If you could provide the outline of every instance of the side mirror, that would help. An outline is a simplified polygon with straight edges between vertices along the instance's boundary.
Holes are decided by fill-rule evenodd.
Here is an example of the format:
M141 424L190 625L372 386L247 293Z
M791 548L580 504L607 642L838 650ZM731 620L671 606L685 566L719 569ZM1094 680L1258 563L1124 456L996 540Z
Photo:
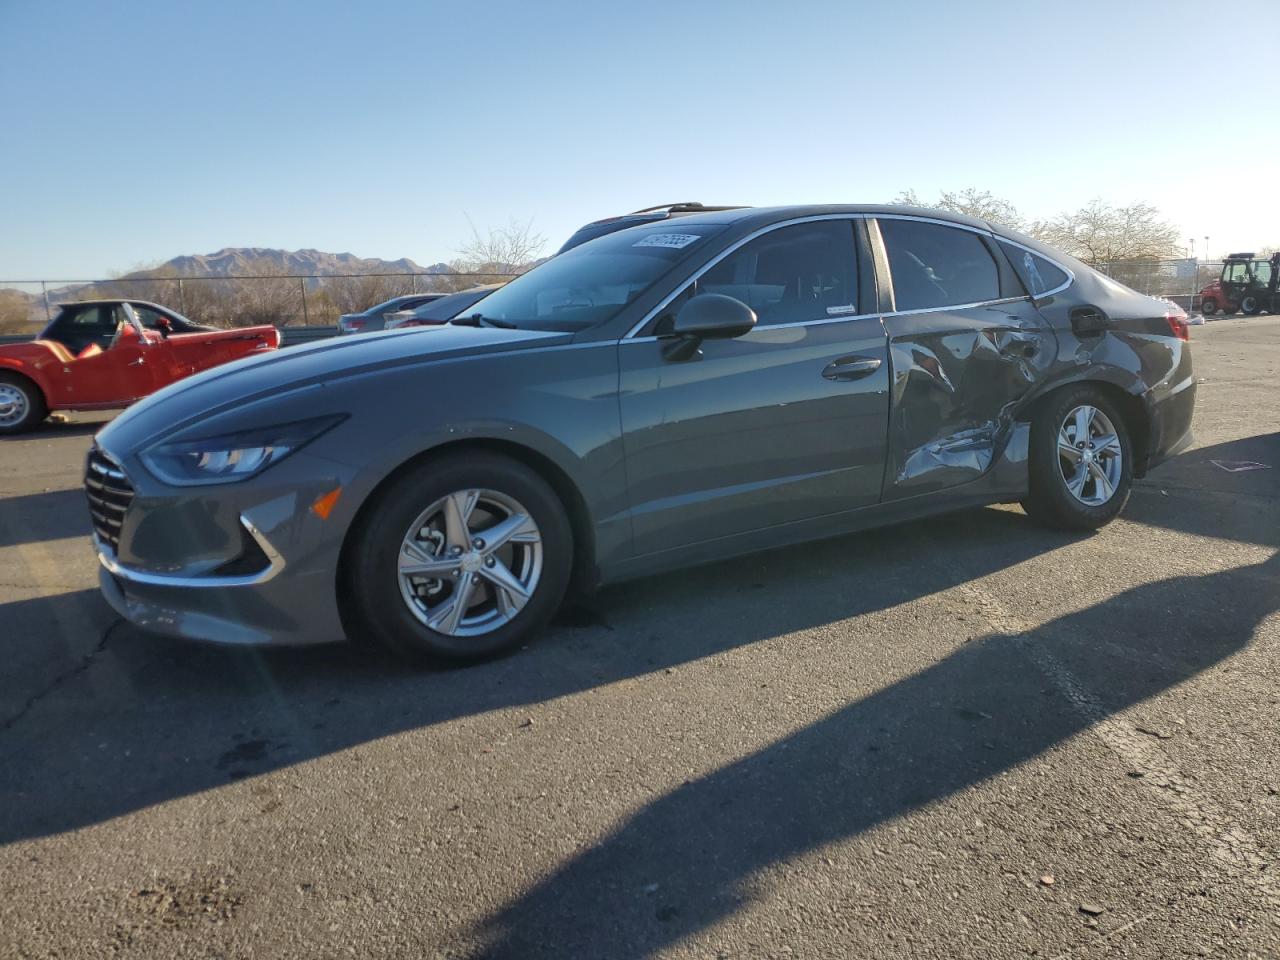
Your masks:
M740 300L721 294L703 294L694 297L685 303L675 316L669 342L663 349L663 358L675 362L690 360L700 355L700 344L705 339L731 339L744 335L754 328L758 319L753 310Z
M131 323L126 322L121 325L118 335L118 339L122 341L129 340L138 340L138 333Z
M172 332L172 324L168 318L160 317L157 322L157 327L162 337L167 339Z

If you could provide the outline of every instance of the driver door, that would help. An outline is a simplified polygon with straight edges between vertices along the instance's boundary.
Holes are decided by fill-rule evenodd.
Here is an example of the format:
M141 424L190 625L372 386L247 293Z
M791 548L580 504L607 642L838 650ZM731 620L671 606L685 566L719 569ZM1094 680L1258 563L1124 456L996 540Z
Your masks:
M859 256L859 226L847 218L779 226L715 261L650 324L649 335L620 341L620 402L636 556L835 514L876 503L880 496L888 410L888 368L885 333L879 315L865 315L859 306L872 288L869 263ZM751 306L759 318L753 331L734 339L703 341L700 356L680 362L664 358L662 330L687 297L704 293L729 295Z
M112 307L117 324L115 335L104 351L73 361L69 368L71 405L100 406L125 405L156 390L156 358L152 354L157 347L147 336L136 316L126 303Z

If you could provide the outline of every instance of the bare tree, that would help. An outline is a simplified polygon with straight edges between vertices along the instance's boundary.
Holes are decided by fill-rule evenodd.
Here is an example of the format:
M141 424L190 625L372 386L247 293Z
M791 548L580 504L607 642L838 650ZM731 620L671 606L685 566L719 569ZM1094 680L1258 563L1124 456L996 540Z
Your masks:
M32 300L21 292L13 289L0 289L0 335L36 334L42 325L40 319L32 319ZM38 316L43 317L42 313Z
M989 192L970 187L960 191L942 191L937 201L932 203L922 202L916 192L910 189L901 191L891 203L923 207L930 207L973 217L1019 230L1025 229L1026 221L1013 204Z
M532 221L521 223L513 221L505 228L491 228L485 236L473 227L473 238L459 249L459 257L449 263L451 271L460 276L441 276L435 283L436 289L449 290L462 289L482 283L502 281L511 275L524 272L541 262L538 257L546 244L546 238L533 230Z
M300 321L304 318L303 292L298 280L287 277L285 269L268 260L253 260L249 264L250 275L255 279L244 279L238 282L230 325L238 327L265 324L286 325L293 321Z
M1157 209L1149 204L1136 203L1120 207L1113 206L1097 198L1078 211L1062 214L1050 221L1039 221L1032 225L1030 232L1039 239L1091 264L1115 264L1130 261L1149 261L1177 257L1179 230L1162 219Z
M414 277L370 275L365 276L324 278L320 280L317 291L327 295L336 314L358 313L394 297L414 292ZM420 280L418 289L426 289Z

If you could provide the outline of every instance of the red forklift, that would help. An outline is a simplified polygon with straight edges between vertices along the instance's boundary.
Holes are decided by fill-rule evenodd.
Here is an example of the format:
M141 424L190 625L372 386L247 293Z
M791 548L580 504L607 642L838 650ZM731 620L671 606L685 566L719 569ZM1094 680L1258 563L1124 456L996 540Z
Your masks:
M1280 312L1280 298L1277 294L1277 285L1280 280L1280 252L1267 259L1257 258L1253 252L1230 254L1224 262L1220 277L1200 291L1202 312L1207 318L1220 310L1229 314L1239 310L1248 315L1255 315L1265 311L1272 313Z

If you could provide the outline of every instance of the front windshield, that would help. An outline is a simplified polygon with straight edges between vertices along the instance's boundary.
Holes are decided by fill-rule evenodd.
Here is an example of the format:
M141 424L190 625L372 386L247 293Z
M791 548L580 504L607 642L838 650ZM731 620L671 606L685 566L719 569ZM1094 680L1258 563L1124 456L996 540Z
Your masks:
M476 304L473 311L488 319L503 321L524 329L576 332L608 321L684 258L698 250L707 240L725 228L718 224L687 224L664 222L661 226L629 228L589 242L557 256L497 290Z

